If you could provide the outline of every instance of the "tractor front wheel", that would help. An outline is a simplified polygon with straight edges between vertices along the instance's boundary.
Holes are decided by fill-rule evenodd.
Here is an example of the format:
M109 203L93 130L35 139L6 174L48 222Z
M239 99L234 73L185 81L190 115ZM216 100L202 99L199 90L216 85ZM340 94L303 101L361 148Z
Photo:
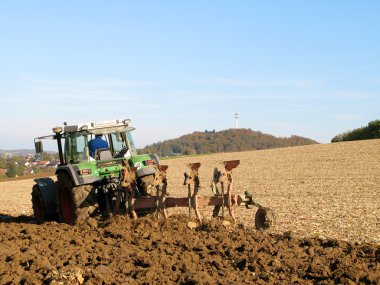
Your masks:
M98 203L96 194L94 189L92 185L88 185L74 186L70 176L66 173L59 173L58 176L57 187L58 185L58 199L57 203L58 207L58 212L61 219L64 222L71 225L82 225L87 224L90 218L95 212L98 208Z
M34 215L38 220L43 221L47 218L46 217L45 209L41 192L37 184L35 184L32 189L32 206Z

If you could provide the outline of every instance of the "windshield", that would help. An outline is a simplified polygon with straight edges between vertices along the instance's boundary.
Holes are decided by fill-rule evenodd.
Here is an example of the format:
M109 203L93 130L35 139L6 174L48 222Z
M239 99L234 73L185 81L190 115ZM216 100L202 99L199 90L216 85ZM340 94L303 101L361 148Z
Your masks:
M131 152L133 155L137 155L137 152L135 147L134 142L132 138L131 132L129 132L131 131L127 132L127 136L131 151Z
M117 153L126 148L127 148L127 145L123 139L122 133L112 133L111 136L111 138L113 149L114 152Z
M130 157L131 155L135 155L136 153L135 147L130 132L119 132L115 133L112 133L108 136L110 136L110 141L112 145L112 149L114 157Z

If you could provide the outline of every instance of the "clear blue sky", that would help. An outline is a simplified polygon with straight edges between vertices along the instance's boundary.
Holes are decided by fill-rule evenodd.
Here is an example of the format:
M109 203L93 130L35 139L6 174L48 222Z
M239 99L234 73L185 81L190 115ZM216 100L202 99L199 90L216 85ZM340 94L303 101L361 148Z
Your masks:
M234 127L234 112L240 113L239 128L249 128L278 136L288 136L295 134L312 138L325 143L338 133L366 125L369 121L380 118L380 1L220 1L19 1L0 1L0 97L1 101L0 124L0 149L33 148L33 137L51 134L51 128L66 121L72 123L130 117L136 129L135 140L138 147L193 132L208 129L222 130Z

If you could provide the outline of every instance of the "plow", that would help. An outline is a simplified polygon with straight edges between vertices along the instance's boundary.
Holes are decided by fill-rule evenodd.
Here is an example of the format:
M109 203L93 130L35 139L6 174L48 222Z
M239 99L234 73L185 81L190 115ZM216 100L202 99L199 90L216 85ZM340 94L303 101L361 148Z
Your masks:
M213 195L209 196L200 195L200 187L199 171L202 163L192 163L187 165L189 169L184 175L184 180L183 185L187 187L187 197L170 197L168 190L167 173L168 165L159 165L153 176L153 180L148 187L149 197L136 197L134 189L136 188L136 168L130 167L125 163L121 173L121 180L120 187L117 191L116 200L112 210L114 215L121 214L121 207L134 219L138 218L137 212L145 212L143 210L154 209L157 218L162 217L165 219L169 218L168 209L180 207L188 209L189 222L191 226L195 226L194 222L190 221L194 215L198 223L202 224L203 218L201 214L201 209L208 207L213 207L212 217L224 220L227 212L230 220L235 224L237 222L235 212L236 207L242 206L251 210L253 206L258 208L254 221L256 229L262 230L270 227L274 222L274 216L273 212L270 208L264 207L254 201L253 196L246 191L243 196L233 193L233 169L240 164L239 160L223 161L224 170L221 171L215 168L211 184L211 188Z
M236 194L233 189L233 170L240 164L240 160L222 161L222 169L215 168L212 176L209 195L203 192L199 177L201 162L187 164L188 169L184 174L183 185L187 187L187 194L182 197L174 197L169 195L167 178L168 166L161 164L158 156L154 154L139 154L135 148L131 133L135 129L130 126L130 119L120 119L108 121L83 123L72 125L64 123L64 127L54 127L52 135L35 138L36 157L43 154L42 139L52 139L57 141L60 164L55 171L57 182L48 177L35 179L36 184L32 188L32 204L35 217L41 220L54 220L73 225L87 224L91 217L105 219L113 215L127 214L135 219L145 214L155 214L159 217L168 218L168 208L188 208L189 221L190 225L194 216L199 225L205 220L201 212L208 207L212 207L212 218L222 218L224 223L229 223L228 219L236 223L236 208L241 206L247 209L257 207L254 223L257 229L265 229L271 226L275 220L272 210L262 206L254 200L252 195L246 191L243 195Z

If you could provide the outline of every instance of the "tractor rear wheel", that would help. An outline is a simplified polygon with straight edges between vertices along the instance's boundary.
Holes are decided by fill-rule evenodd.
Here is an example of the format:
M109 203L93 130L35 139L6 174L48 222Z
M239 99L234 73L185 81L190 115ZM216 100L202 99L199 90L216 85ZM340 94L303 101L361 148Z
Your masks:
M87 224L91 216L95 213L98 208L98 203L97 198L94 187L92 185L88 185L74 186L70 176L66 173L59 173L58 176L57 186L58 188L58 200L57 202L59 215L62 221L68 224L72 225L76 224L81 225Z
M268 228L274 224L274 214L272 210L270 208L262 207L257 210L255 217L255 226L257 230L263 230Z

